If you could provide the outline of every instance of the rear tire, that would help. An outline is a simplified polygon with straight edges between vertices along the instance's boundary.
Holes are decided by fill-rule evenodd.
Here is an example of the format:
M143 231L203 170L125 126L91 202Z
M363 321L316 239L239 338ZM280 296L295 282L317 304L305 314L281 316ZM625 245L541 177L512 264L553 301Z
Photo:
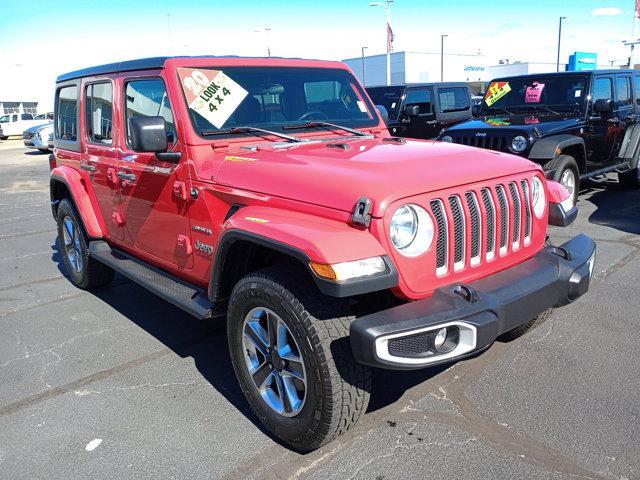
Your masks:
M553 312L553 307L543 312L533 319L528 322L521 325L510 331L505 333L498 337L498 340L504 342L509 342L514 340L522 336L526 333L542 325Z
M368 367L356 363L352 355L349 339L349 325L353 319L341 301L321 294L307 275L292 269L275 266L247 275L238 282L231 295L228 312L227 331L231 360L242 391L255 414L268 431L296 450L307 451L317 449L350 429L367 409L371 384L371 373ZM280 397L276 392L278 385L287 385L296 387ZM293 379L287 369L294 369L297 377ZM270 368L261 376L257 376L263 367ZM253 331L260 331L260 336L253 335Z
M562 184L570 193L573 197L574 205L577 204L580 188L580 176L578 164L572 156L566 155L560 155L544 165L545 172L552 172L552 175L551 179Z
M87 237L76 210L72 203L67 199L62 199L59 204L57 211L58 235L60 250L69 276L73 284L79 288L87 290L102 287L110 283L114 276L114 270L95 259L89 256Z
M623 188L630 189L636 189L640 188L640 166L627 172L618 174L620 183Z
M0 140L7 140L8 138L8 136L0 136Z

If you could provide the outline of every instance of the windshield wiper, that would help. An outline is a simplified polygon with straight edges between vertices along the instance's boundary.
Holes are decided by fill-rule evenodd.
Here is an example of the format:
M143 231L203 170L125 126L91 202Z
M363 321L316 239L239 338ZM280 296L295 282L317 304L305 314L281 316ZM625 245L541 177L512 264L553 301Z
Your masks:
M200 132L202 136L227 135L232 135L250 133L262 133L262 134L275 136L292 142L302 142L303 140L296 137L273 131L265 129L255 127L247 126L242 126L224 130L203 130Z
M550 108L543 105L525 105L527 106L516 107L519 108L523 108L527 110L525 111L534 111L543 110L551 114L555 115L559 115L560 113Z
M512 112L504 108L498 107L490 107L482 111L485 112L489 112L494 111L506 113L506 114L510 115L514 114Z
M314 128L325 127L333 129L340 129L354 134L358 136L367 136L369 135L358 130L336 124L331 123L323 121L312 121L297 125L292 125L282 126L283 130L287 130L309 128Z

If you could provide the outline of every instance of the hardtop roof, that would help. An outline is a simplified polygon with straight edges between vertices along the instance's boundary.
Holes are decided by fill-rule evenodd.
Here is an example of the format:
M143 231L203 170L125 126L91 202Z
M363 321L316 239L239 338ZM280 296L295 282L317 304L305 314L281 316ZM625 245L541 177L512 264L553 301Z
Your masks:
M265 65L272 63L276 64L284 61L296 63L306 66L314 65L319 66L333 66L344 65L340 62L317 60L307 60L299 58L273 57L252 57L230 56L218 56L207 55L203 56L170 56L154 57L130 60L96 66L81 69L63 74L57 77L57 83L79 78L130 71L157 69L164 68L167 60L175 59L176 61L194 59L210 59L237 60L239 65L244 61L259 61Z
M517 75L506 75L494 78L493 81L494 81L512 78L519 78L534 77L538 78L545 77L566 76L573 75L587 75L589 76L605 74L633 74L635 73L640 74L640 70L620 69L605 69L601 70L570 71L560 72L532 73Z

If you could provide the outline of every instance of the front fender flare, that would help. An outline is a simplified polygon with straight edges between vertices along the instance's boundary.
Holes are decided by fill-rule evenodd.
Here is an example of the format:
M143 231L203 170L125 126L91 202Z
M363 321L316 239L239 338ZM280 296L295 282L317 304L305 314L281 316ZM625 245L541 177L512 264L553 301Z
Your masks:
M322 293L337 297L345 297L392 288L398 285L398 273L384 248L368 230L357 229L344 223L301 213L263 207L243 207L224 223L218 242L209 290L209 297L213 302L222 300L220 294L225 258L229 249L236 241L243 240L276 250L300 261L305 267ZM372 277L341 282L332 281L319 277L313 273L309 265L311 261L327 264L332 264L368 258L382 255L388 267L386 273Z
M583 156L586 160L586 146L583 138L574 135L566 134L560 134L541 139L534 143L528 157L530 160L538 162L546 160L551 160L557 156L557 151L558 149L562 150L568 147L576 145L582 150Z
M54 200L54 192L56 183L61 183L65 185L71 196L71 200L74 204L81 218L83 225L88 236L93 239L98 239L103 238L106 231L103 219L94 206L84 184L84 180L78 171L68 166L55 167L51 172L50 181L50 191L52 203Z

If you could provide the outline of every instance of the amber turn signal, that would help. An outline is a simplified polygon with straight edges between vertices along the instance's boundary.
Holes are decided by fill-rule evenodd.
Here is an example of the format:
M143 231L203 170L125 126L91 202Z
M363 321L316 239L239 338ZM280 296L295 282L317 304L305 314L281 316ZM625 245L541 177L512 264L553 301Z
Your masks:
M336 274L334 270L331 265L314 262L311 262L310 265L311 268L314 272L318 276L332 280L336 280L337 278Z

